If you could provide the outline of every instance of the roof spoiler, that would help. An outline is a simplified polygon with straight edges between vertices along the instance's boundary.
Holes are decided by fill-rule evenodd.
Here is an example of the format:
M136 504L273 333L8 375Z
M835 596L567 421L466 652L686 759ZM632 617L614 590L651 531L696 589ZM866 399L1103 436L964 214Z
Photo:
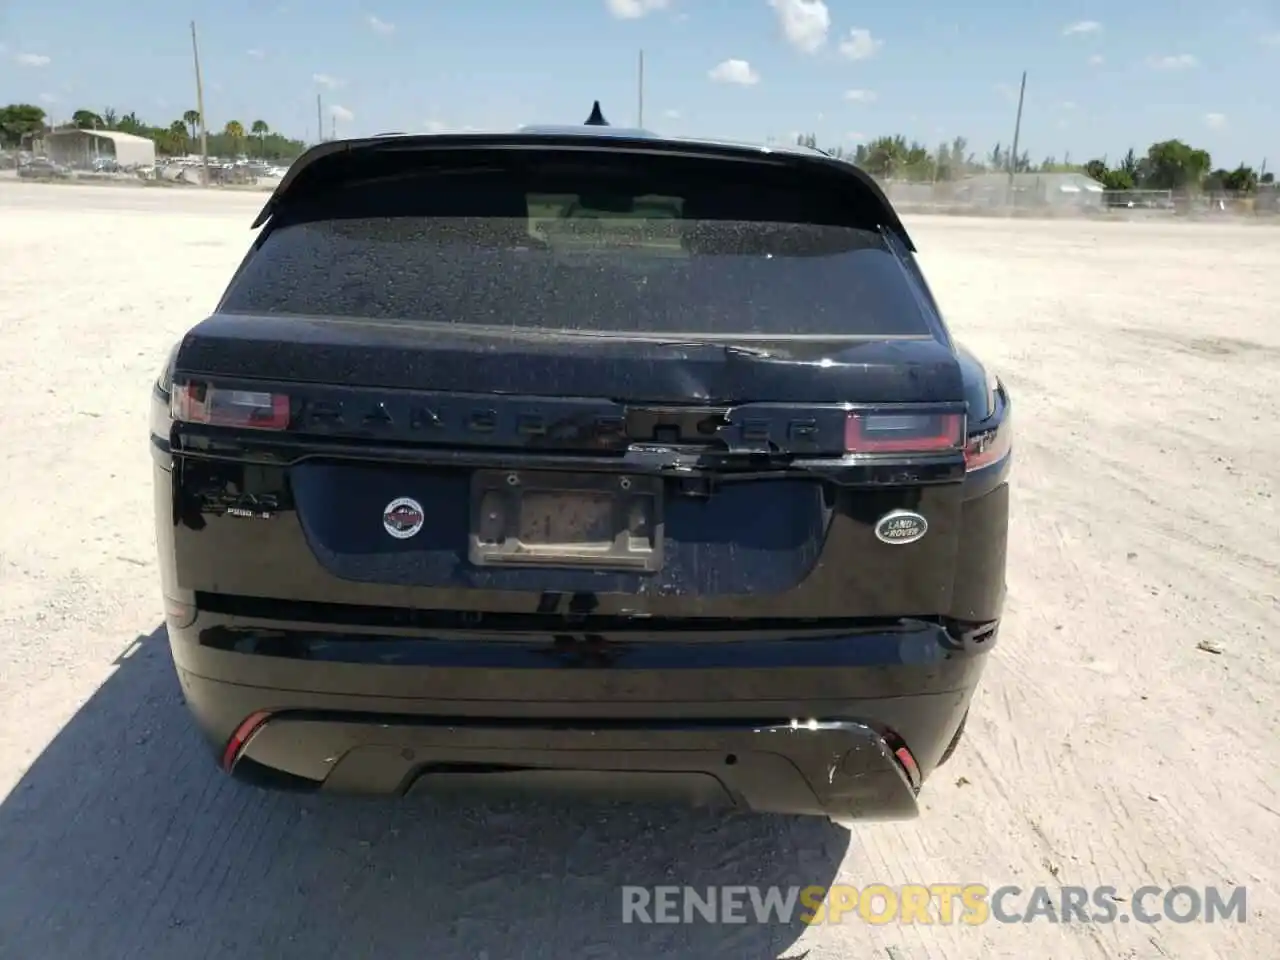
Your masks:
M409 173L421 162L415 158L437 158L452 152L493 151L495 156L502 153L564 150L624 153L754 163L786 168L802 177L818 175L829 179L834 189L855 189L871 211L875 223L898 238L911 252L917 248L883 190L869 174L852 164L817 152L801 152L692 140L668 140L624 132L586 136L569 128L570 132L552 131L452 134L411 134L325 142L312 147L291 165L252 224L252 229L262 228L288 200L321 195L370 169L366 161L384 159ZM596 102L587 126L608 126Z

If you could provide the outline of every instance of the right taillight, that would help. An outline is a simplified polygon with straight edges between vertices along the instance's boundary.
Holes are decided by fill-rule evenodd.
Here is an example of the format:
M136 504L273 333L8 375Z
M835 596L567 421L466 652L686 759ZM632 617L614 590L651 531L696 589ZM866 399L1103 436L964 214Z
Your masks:
M936 454L959 451L963 447L966 417L962 413L907 412L852 412L846 421L845 432L845 451L851 454Z
M991 465L1003 459L1011 450L1013 429L1011 419L1007 415L997 427L969 436L965 446L966 471L974 471Z

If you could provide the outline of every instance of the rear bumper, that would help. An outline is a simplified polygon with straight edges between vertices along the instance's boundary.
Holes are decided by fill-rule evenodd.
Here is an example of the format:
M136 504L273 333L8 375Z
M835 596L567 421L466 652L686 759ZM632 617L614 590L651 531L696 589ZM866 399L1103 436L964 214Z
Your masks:
M919 786L937 764L964 716L996 634L994 628L967 642L931 622L909 620L843 634L758 632L733 639L649 637L579 642L567 637L430 637L392 634L358 635L316 625L264 623L201 611L190 624L170 622L170 640L188 705L226 770L261 785L342 792L396 794L436 789L675 799L709 806L730 805L758 811L901 820L915 815Z

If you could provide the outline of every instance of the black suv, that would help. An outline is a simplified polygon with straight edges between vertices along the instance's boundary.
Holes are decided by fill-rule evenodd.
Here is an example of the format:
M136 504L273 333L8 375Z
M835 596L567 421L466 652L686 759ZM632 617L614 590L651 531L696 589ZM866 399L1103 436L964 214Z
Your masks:
M158 545L171 646L187 702L229 774L270 787L391 793L446 787L644 797L849 818L909 818L922 782L953 750L998 626L1004 597L1011 425L1004 386L951 337L914 257L912 241L880 189L859 169L816 151L670 139L595 123L497 134L398 136L322 143L295 162L256 222L261 228L215 310L179 342L154 387L152 428Z

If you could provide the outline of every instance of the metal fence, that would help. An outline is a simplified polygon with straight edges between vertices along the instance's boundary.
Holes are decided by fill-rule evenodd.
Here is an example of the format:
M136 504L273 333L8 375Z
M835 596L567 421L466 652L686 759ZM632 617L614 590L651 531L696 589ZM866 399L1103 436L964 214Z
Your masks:
M1182 195L1166 190L1142 190L1114 191L1046 189L1042 178L1024 176L1011 185L1002 178L977 178L973 181L912 182L891 180L878 181L893 205L903 212L987 216L1076 217L1087 216L1105 218L1136 216L1210 218L1222 216L1280 218L1280 191L1273 185L1263 185L1255 192L1246 193L1221 191Z

